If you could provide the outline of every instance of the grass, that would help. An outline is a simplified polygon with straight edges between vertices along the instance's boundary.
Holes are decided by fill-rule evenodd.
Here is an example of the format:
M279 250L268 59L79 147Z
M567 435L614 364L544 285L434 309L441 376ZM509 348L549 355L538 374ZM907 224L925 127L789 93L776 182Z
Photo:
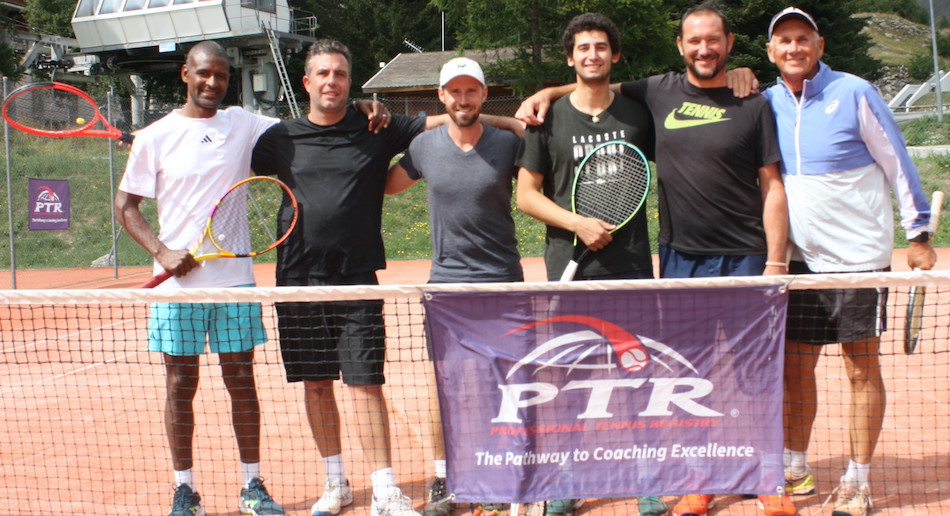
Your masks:
M917 54L924 52L928 55L931 47L931 38L928 25L925 31L911 35L910 33L901 33L898 38L893 34L883 32L874 24L870 24L866 30L873 43L869 52L871 56L880 60L887 65L908 65L913 57ZM872 15L883 20L897 21L901 24L911 24L893 14L876 13ZM873 16L867 13L859 13L854 16L865 18Z
M904 123L901 128L906 141L907 145L914 146L950 145L950 115L950 111L944 114L944 123L938 122L936 116L925 117L917 119Z
M112 251L111 189L109 179L108 140L97 138L44 139L13 132L11 136L11 185L17 269L85 267ZM388 258L392 260L428 259L431 255L426 189L420 183L400 194L387 197L384 204L383 233ZM71 229L62 231L32 231L28 229L27 178L69 179L72 193ZM521 255L527 257L544 255L544 226L512 206ZM907 123L903 128L911 145L950 144L950 119L939 125L933 118ZM950 192L950 155L935 155L917 159L924 189L929 192L938 189ZM119 264L125 266L146 265L151 262L150 256L123 232L117 240ZM652 247L655 252L658 227L655 187L647 203ZM114 155L115 185L120 181L128 152L119 148ZM5 195L0 194L0 230L7 237L9 204ZM10 269L9 237L0 240L0 269ZM936 245L943 247L950 246L950 225L944 225L937 234ZM146 200L142 208L148 220L156 220L154 201ZM895 240L899 246L907 245L899 229ZM274 260L277 254L269 252L262 260Z

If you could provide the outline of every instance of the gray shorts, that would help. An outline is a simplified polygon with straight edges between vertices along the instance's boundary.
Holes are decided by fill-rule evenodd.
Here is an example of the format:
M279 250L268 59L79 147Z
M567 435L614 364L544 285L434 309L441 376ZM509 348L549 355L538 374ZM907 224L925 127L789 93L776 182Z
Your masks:
M879 336L886 330L886 305L888 292L886 288L857 289L790 290L786 329L786 340L818 345L853 342ZM789 274L814 274L805 263L792 261L789 266ZM880 270L872 272L884 272Z

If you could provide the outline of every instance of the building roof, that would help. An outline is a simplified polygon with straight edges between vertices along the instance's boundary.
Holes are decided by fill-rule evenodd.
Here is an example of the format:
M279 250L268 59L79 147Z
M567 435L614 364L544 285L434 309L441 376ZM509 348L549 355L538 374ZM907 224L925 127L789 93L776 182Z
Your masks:
M366 93L401 92L429 90L435 90L438 86L439 74L442 64L453 58L463 56L474 60L484 67L500 59L507 59L514 56L514 49L470 50L462 52L456 50L436 52L410 53L400 53L388 63L382 67L380 71L362 85L362 91ZM500 84L496 77L486 76L486 80L489 86Z

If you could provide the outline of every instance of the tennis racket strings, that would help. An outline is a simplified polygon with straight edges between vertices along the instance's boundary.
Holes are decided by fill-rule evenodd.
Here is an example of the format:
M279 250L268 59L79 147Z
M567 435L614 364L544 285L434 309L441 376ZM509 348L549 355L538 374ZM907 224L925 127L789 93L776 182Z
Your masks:
M82 97L69 92L54 88L30 88L10 98L5 106L7 117L25 127L39 131L76 132L91 128L97 121L97 108Z
M278 219L284 191L272 181L247 181L234 188L218 202L209 221L210 227L209 233L215 246L222 250L238 255L249 255L262 253L274 244L278 237Z
M578 174L575 190L575 211L585 216L599 219L616 226L622 225L636 213L642 204L649 186L650 177L647 163L634 147L622 144L609 144L601 147L595 154L588 157Z

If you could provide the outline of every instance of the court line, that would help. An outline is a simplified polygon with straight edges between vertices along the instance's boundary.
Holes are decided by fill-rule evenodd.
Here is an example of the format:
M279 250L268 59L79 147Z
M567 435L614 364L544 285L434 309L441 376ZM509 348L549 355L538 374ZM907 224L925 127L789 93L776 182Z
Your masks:
M140 354L143 351L135 351L106 361L90 364L83 367L62 373L33 382L29 384L22 384L4 389L0 389L0 395L22 390L28 387L34 387L51 382L76 374L105 365L116 363L120 360Z
M85 334L110 328L117 325L120 325L135 321L138 318L129 318L106 325L90 328L72 333L53 339L46 339L8 348L0 349L0 354L12 353L18 351L28 348L32 346L36 346L48 343L53 343Z
M143 352L141 350L114 357L109 360L89 364L76 369L41 379L31 383L18 385L0 389L0 395L21 391L29 387L35 387L108 364L116 363L127 358L135 356ZM45 339L9 348L3 349L0 353L11 353L33 347L67 341L80 336L122 325L132 323L140 318L128 318L108 324L70 333L54 339Z

